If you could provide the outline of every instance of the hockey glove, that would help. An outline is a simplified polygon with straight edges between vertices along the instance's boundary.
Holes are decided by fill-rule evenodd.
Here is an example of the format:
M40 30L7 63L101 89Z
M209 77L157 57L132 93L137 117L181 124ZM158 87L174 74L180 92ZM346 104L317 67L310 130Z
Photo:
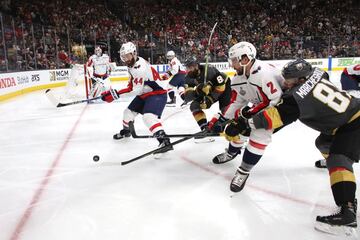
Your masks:
M224 134L225 138L229 141L236 141L240 140L240 135L248 136L249 132L249 128L250 129L247 122L243 118L242 120L236 121L233 120L225 126Z
M209 95L209 94L211 90L211 85L202 83L201 83L197 85L195 91L196 89L196 93L199 95L197 96L205 96Z
M200 108L203 109L207 109L211 107L211 106L214 102L212 98L213 97L207 96L205 96L203 100L200 104Z
M101 98L102 100L107 102L110 103L115 100L119 98L120 96L117 91L116 89L111 89L102 93L101 94Z
M227 119L221 114L219 113L217 117L216 116L211 119L208 124L208 127L209 131L216 133L224 132L222 131L224 130L226 123Z
M188 88L185 88L184 99L184 101L189 102L193 101L197 96L196 92L195 92L194 88L190 87L186 87Z
M170 75L168 73L164 73L162 76L162 80L166 80L169 79Z
M242 117L246 119L247 119L251 118L254 114L251 112L251 108L248 106L244 106L246 107L241 108L240 113L240 117Z

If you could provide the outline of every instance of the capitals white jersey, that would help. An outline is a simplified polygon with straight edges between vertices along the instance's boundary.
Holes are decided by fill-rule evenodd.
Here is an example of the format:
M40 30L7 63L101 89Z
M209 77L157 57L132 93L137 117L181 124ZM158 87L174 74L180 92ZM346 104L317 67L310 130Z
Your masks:
M88 61L87 64L88 67L93 67L93 75L96 77L103 77L109 75L111 70L110 59L108 55L106 54L102 54L102 56L98 56L94 54L94 55L91 56Z
M360 64L355 64L357 65L352 65L345 68L343 71L346 75L348 75L356 77L360 77Z
M237 117L241 108L251 103L254 104L249 111L254 114L270 106L276 105L279 101L282 94L281 86L284 80L280 70L260 60L256 60L250 70L250 74L248 78L244 75L235 75L231 81L231 85L233 94L231 103L223 115L230 120Z
M119 93L120 94L133 91L142 98L145 98L152 95L163 94L168 92L158 84L160 78L159 74L146 60L139 56L133 67L128 67L128 71L130 75L130 77L127 88L120 90Z
M184 73L185 75L186 71L184 67L179 60L175 57L169 62L170 69L167 72L171 74L172 75L174 75L178 73Z

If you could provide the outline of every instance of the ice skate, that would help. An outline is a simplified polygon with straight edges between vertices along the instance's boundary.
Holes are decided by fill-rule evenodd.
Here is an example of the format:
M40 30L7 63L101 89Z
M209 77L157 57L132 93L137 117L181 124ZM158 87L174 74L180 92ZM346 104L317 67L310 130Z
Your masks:
M131 131L127 129L123 129L118 133L113 135L113 139L115 140L119 140L125 138L127 138L131 136L130 132Z
M247 180L249 176L249 172L244 170L243 169L239 167L236 172L235 175L232 180L230 186L230 190L233 192L240 192L244 187Z
M222 164L232 160L238 155L236 154L230 154L228 151L228 149L225 149L225 152L224 152L220 154L219 154L213 158L212 162L215 164Z
M327 216L317 216L315 226L316 230L320 231L334 235L342 236L355 237L356 235L357 221L356 217L357 205L356 199L355 202L340 206L339 210L337 213Z
M159 131L154 134L154 135L157 139L159 142L159 148L163 148L161 149L160 149L155 152L154 151L154 155L164 153L170 151L174 149L170 142L170 139L168 138L163 130L159 130Z
M318 168L327 168L326 161L326 159L320 159L319 161L318 159L315 163L315 167Z
M173 98L168 102L166 104L167 107L175 107L176 105L176 98L175 97Z

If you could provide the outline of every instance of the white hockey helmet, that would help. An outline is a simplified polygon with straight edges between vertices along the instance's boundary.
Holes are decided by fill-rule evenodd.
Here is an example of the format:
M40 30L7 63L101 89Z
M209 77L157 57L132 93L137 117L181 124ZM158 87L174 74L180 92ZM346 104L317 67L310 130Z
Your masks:
M127 54L131 53L135 59L137 56L135 43L134 45L132 42L128 42L121 45L120 51L120 55L121 61L126 62L128 60L126 54Z
M256 58L256 49L253 44L252 44L248 42L239 42L231 47L229 50L229 62L231 62L235 57L239 62L241 61L241 57L245 55L246 56L248 57L250 61Z
M100 46L96 46L98 47L95 47L94 53L98 56L101 56L102 54L102 50Z
M166 55L166 57L168 60L172 60L175 56L175 52L171 50L172 51L168 51Z

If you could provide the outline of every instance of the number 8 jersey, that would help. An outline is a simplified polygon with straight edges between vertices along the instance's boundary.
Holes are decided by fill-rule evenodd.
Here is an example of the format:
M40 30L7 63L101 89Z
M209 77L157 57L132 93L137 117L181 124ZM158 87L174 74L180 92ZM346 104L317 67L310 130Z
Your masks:
M315 67L313 73L307 78L305 82L295 87L284 93L279 104L275 107L268 109L262 113L254 116L252 120L255 128L263 128L270 129L277 128L283 125L287 125L298 119L306 125L324 134L331 135L340 127L360 116L360 100L352 97L344 91L341 91L328 80L328 74L324 71Z

